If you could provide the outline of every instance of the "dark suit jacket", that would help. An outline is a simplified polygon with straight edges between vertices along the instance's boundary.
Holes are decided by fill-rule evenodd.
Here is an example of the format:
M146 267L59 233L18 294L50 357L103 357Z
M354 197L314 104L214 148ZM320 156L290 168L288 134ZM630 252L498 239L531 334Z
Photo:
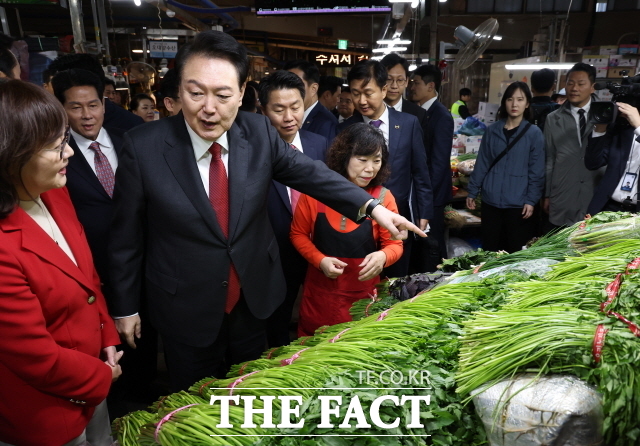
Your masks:
M117 172L114 198L115 212L111 230L110 256L113 287L112 314L116 316L132 315L139 310L140 292L144 280L151 321L162 334L178 342L198 347L210 346L216 339L223 317L231 261L238 272L245 300L252 314L261 319L268 317L284 300L285 290L277 242L268 220L267 196L273 178L321 201L353 220L357 219L359 209L371 196L335 172L290 147L279 136L266 117L252 113L240 112L227 134L229 142L229 239L224 237L202 183L184 118L181 114L135 128L126 134Z
M105 109L105 113L103 126L109 128L122 129L120 130L127 131L144 123L144 120L140 117L125 109L113 103L107 98L104 99Z
M626 170L629 156L632 146L635 133L633 128L628 128L618 132L609 132L605 135L597 138L589 137L589 141L585 154L585 166L590 170L596 170L606 165L606 170L600 182L595 188L593 197L587 209L588 214L594 215L602 210L614 192Z
M434 206L444 206L449 203L452 197L452 179L450 161L454 124L453 119L450 113L447 109L440 101L436 100L426 112L427 124L425 132L425 145L427 153L427 162L433 190L433 202Z
M325 107L319 102L318 102L305 121L301 129L307 131L315 133L325 137L330 143L337 134L336 128L338 124L338 119Z
M78 217L85 229L87 239L93 255L96 268L103 284L103 291L108 301L110 296L110 286L108 262L108 241L110 225L113 214L113 200L106 192L89 164L94 164L94 159L86 160L72 136L69 142L75 153L69 160L67 171L67 186ZM123 142L124 133L121 129L105 128L114 146L116 153L119 157Z
M392 108L388 108L389 112L389 164L391 172L390 178L385 182L385 186L392 192L398 206L399 213L408 219L412 219L409 204L409 199L412 188L417 201L417 214L413 219L431 219L433 215L433 196L425 148L423 142L423 135L417 118L411 115L399 112ZM360 113L355 112L353 116L338 126L338 132L355 123L365 121Z
M281 261L284 269L286 270L290 267L302 272L306 271L307 263L304 259L293 246L290 240L290 234L291 224L293 216L289 196L287 192L286 186L274 180L270 188L268 199L268 215L277 240L280 251ZM300 130L300 136L303 146L304 154L313 160L325 162L328 148L328 142L326 138L311 132Z

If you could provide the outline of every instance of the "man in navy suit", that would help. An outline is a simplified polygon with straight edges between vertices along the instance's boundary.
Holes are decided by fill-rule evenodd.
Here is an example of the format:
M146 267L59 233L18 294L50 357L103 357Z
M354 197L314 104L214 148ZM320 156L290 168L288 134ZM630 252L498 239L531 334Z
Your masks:
M101 65L95 57L89 54L83 53L79 54L66 54L58 57L49 65L48 69L53 77L59 72L71 69L81 69L89 71L95 74L104 82L105 76ZM143 124L145 122L139 117L112 102L108 99L104 101L104 124L111 129L115 128L127 131L136 126Z
M590 136L584 159L586 167L590 170L597 170L606 165L606 170L601 180L594 190L593 197L587 209L587 214L594 215L603 211L618 211L629 210L621 204L628 199L634 207L637 207L639 189L638 188L638 174L640 170L640 114L637 108L629 104L618 102L619 112L628 122L631 126L627 127L617 124L607 131L607 124L598 124Z
M417 101L426 112L427 122L425 133L425 142L429 171L432 180L434 213L433 218L430 222L430 236L438 242L439 258L432 262L424 262L429 271L433 271L442 258L446 258L447 254L444 236L445 232L444 213L445 206L452 200L452 179L450 161L454 125L452 115L438 99L438 91L440 87L442 76L440 71L435 65L427 64L417 68L413 74L411 90L413 100ZM425 247L426 243L420 243L421 250ZM424 255L419 257L424 259Z
M269 218L277 240L280 253L280 259L287 287L285 300L267 320L267 339L270 347L277 347L290 343L289 332L292 310L307 268L307 263L290 242L290 227L299 193L273 179L267 202ZM288 71L280 70L261 80L259 95L262 112L271 122L282 139L291 145L292 149L300 151L314 160L325 162L328 142L323 136L299 129L303 122L305 88L301 78Z
M301 129L315 133L325 137L330 142L336 136L337 118L325 107L319 103L318 93L320 78L319 69L313 64L304 60L296 60L285 63L284 69L298 75L302 80L305 86L305 93L304 104L305 108L303 125Z
M401 215L408 219L412 219L410 200L411 193L415 198L415 207L413 211L413 218L421 229L425 229L433 214L433 196L422 132L417 118L411 115L399 112L392 108L387 107L384 101L388 88L387 84L388 74L384 66L378 61L366 60L357 63L349 73L347 78L357 113L337 127L339 131L354 123L363 122L373 125L380 129L384 135L389 147L389 163L391 174L385 185L394 195ZM404 243L404 254L398 262L385 270L387 277L401 277L408 274L412 243L410 236Z
M67 186L78 217L83 226L92 254L94 263L102 283L102 289L108 304L112 293L108 264L108 244L111 222L114 211L112 197L115 184L115 173L118 166L118 157L123 144L124 132L116 128L107 128L103 126L105 111L104 104L107 100L103 98L104 85L98 76L86 70L78 69L70 69L56 74L52 81L54 93L63 106L68 116L71 136L69 142L75 153L69 160L67 171ZM153 382L156 373L157 351L157 337L150 331L137 351L127 351L121 362L129 371L116 385L128 397L152 398L158 395L144 395L148 390L148 384Z
M385 97L385 101L388 106L394 108L398 111L414 115L418 120L424 133L426 133L426 126L427 122L426 113L424 109L412 102L404 99L403 97L410 80L409 71L409 64L406 59L394 53L390 53L383 58L381 62L386 68L388 73L387 84L387 92ZM425 148L427 143L425 139Z

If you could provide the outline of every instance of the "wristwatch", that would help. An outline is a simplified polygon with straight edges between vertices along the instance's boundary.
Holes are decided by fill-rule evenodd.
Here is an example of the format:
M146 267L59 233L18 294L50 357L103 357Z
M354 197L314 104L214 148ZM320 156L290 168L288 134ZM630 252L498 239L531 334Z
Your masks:
M371 214L375 207L381 204L380 200L378 199L373 199L367 206L365 210L365 216L369 218L373 218Z

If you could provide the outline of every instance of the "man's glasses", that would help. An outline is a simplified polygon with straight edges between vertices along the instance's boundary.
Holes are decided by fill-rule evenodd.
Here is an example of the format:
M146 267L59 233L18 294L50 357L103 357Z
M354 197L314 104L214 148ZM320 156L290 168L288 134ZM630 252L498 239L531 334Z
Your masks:
M61 145L57 148L53 149L43 149L44 151L48 151L59 152L60 159L64 159L64 150L70 139L70 128L71 127L67 126L65 131Z
M403 78L388 78L387 80L387 84L391 86L394 82L398 87L402 87L406 85L407 81L407 79Z

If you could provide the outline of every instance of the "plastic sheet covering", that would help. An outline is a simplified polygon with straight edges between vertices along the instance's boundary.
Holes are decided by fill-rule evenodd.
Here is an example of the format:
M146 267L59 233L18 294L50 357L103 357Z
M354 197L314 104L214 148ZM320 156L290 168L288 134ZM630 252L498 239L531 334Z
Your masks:
M483 421L491 446L591 446L602 445L603 415L601 396L594 388L576 377L553 375L536 378L536 374L524 374L510 380L504 380L473 396L473 401L478 415Z
M524 261L489 269L475 274L463 275L457 275L448 283L475 282L480 281L486 278L498 275L503 275L509 272L514 272L521 273L524 277L528 277L534 274L540 277L543 276L551 270L550 266L559 262L556 260L543 258L541 259L537 259Z

